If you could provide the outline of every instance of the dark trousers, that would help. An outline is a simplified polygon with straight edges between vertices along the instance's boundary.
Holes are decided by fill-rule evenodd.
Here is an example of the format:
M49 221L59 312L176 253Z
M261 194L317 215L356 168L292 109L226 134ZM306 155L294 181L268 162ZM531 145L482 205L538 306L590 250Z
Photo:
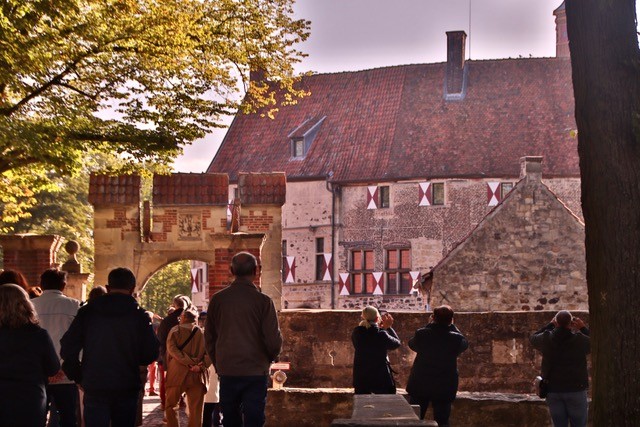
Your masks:
M219 403L209 403L205 402L203 410L203 422L202 427L217 427L222 426L221 412Z
M436 400L424 398L411 397L410 400L411 404L418 404L420 407L420 419L424 419L427 410L430 403L432 404L433 408L434 419L438 424L439 427L449 426L449 419L451 412L452 401L448 400Z
M51 384L46 387L48 401L51 403L50 409L52 413L51 419L57 419L59 427L76 427L78 424L78 406L79 402L78 393L78 387L74 384Z
M268 376L262 375L260 376L220 376L220 403L224 419L223 421L224 427L262 427L265 422L265 411L268 380Z
M86 427L108 427L112 426L125 427L134 427L136 420L138 397L138 392L132 392L128 391L108 396L95 396L85 393L84 400L84 409L85 423Z

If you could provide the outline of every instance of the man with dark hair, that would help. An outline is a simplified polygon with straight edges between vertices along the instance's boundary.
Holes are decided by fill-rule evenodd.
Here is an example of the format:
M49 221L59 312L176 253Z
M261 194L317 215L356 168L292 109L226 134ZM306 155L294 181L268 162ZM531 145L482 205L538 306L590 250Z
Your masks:
M414 337L409 340L409 347L417 354L413 364L406 389L410 396L411 403L420 405L420 418L423 419L429 404L433 404L434 418L439 427L448 426L448 422L451 411L451 405L456 396L458 384L457 357L468 348L468 342L453 323L454 313L450 306L444 305L434 309L433 313L430 318L430 323L416 331Z
M570 423L571 427L583 427L587 425L588 415L588 403L587 396L588 384L587 355L590 351L590 345L589 330L581 319L572 316L569 311L564 310L558 312L551 322L531 336L530 341L534 348L542 352L542 378L547 384L548 393L546 400L554 426L566 426Z
M281 350L282 340L275 308L272 300L261 292L258 285L253 282L259 279L260 270L257 260L251 253L241 252L233 257L230 269L235 279L230 285L213 296L208 307L205 334L206 349L220 378L220 403L224 419L223 423L225 427L251 426L262 426L265 421L265 410L270 363L277 358Z
M64 361L63 369L67 376L82 385L85 393L84 400L84 412L86 425L93 427L121 426L126 427L135 426L138 395L143 386L139 373L139 366L146 366L158 357L158 343L152 328L150 318L132 296L135 288L136 280L132 272L125 268L116 268L108 274L107 294L82 307L61 341L61 355ZM78 359L83 352L82 360Z
M40 326L47 330L52 339L57 354L60 355L60 340L71 324L77 313L80 304L78 300L66 296L62 293L66 285L67 273L56 269L48 269L41 274L40 285L43 291L41 296L32 300L40 321ZM59 419L60 427L77 427L78 389L74 382L65 376L61 369L56 375L50 377L46 389L49 403L54 419ZM58 413L58 417L53 414L56 409Z

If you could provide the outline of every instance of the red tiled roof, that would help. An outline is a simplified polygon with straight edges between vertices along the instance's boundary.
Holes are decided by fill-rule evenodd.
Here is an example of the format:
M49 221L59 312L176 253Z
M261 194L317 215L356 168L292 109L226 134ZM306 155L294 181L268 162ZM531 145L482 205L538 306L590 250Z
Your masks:
M283 206L286 200L286 178L284 173L240 173L238 177L238 184L240 200L243 205L269 204Z
M227 174L199 174L177 173L169 175L154 175L153 180L153 200L155 205L226 205L228 202L228 186L229 180Z
M136 175L124 175L114 176L90 174L89 194L88 198L89 202L95 206L116 204L123 205L138 205L140 198L140 176Z
M465 100L459 101L444 101L445 64L404 65L363 71L307 76L300 84L312 94L292 106L281 107L275 118L271 119L255 114L236 116L208 171L227 173L232 181L236 181L240 172L285 171L288 180L305 179L328 176L333 171L333 181L375 182L417 178L424 179L451 177L519 176L518 158L529 155L545 156L544 176L579 176L577 142L569 133L575 126L570 61L562 58L531 58L481 61L468 61L468 83ZM292 159L289 135L308 119L325 117L305 159Z

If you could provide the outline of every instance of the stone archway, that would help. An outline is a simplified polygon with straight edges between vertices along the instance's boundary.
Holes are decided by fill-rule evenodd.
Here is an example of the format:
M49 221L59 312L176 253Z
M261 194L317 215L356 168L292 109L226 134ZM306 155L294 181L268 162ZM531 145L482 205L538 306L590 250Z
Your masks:
M178 260L191 259L203 260L209 264L209 294L213 294L231 281L228 268L232 255L242 250L251 252L259 256L262 266L262 290L273 299L277 309L281 307L281 208L285 201L286 181L283 173L241 174L238 184L240 201L236 201L238 230L228 230L229 187L227 174L176 174L154 177L153 199L144 203L144 208L140 210L140 177L134 175L120 176L91 175L89 200L94 207L95 284L105 284L109 270L118 267L128 267L136 274L139 292L153 273L165 265Z

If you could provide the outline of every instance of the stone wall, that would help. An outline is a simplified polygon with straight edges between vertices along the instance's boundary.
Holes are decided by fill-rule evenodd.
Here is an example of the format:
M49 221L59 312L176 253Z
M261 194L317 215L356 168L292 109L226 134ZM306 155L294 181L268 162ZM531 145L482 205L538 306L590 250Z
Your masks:
M534 376L538 375L541 357L529 344L529 336L552 319L556 312L542 311L525 312L473 313L456 313L454 322L470 342L469 349L459 357L460 391L473 392L532 393ZM292 362L286 386L308 388L329 387L352 387L353 347L351 341L351 331L359 323L360 311L284 310L279 315L284 341L281 360ZM403 344L398 350L388 352L392 367L397 373L397 386L404 389L415 354L408 348L407 343L416 330L428 321L428 313L391 312L395 319L394 327ZM588 312L575 312L577 316L588 322Z
M530 395L498 393L476 393L460 392L453 404L450 422L451 426L464 427L551 427L552 425L547 406L544 400ZM286 387L279 390L270 389L268 393L266 413L266 426L326 427L331 425L331 420L350 417L352 412L353 392L348 389L303 389ZM428 421L433 419L431 407L425 416Z
M375 271L385 272L386 248L401 246L410 248L411 270L426 273L469 234L494 207L488 205L487 188L489 182L517 183L519 176L481 179L447 179L437 181L445 184L445 204L441 206L419 206L419 182L381 182L375 184L390 186L389 208L367 209L367 184L347 184L340 186L336 196L336 213L335 242L331 247L331 192L327 191L325 181L287 182L287 202L283 207L283 238L286 242L287 255L296 257L296 286L283 285L283 299L290 302L288 308L305 307L331 308L331 282L316 281L316 238L325 238L325 252L333 252L335 288L335 308L360 308L371 301L371 295L339 297L339 273L349 272L351 250L365 247L375 250ZM544 181L575 214L580 218L580 180L576 178L549 178ZM407 295L387 295L372 300L386 308L405 310L422 310L428 301ZM509 310L511 305L498 305L495 310ZM329 299L318 298L318 295L329 295ZM578 236L579 243L585 239Z
M514 188L506 199L480 223L470 236L444 258L432 272L431 301L432 306L448 304L462 311L535 310L588 309L584 236L584 224L541 182L536 174L530 174Z

